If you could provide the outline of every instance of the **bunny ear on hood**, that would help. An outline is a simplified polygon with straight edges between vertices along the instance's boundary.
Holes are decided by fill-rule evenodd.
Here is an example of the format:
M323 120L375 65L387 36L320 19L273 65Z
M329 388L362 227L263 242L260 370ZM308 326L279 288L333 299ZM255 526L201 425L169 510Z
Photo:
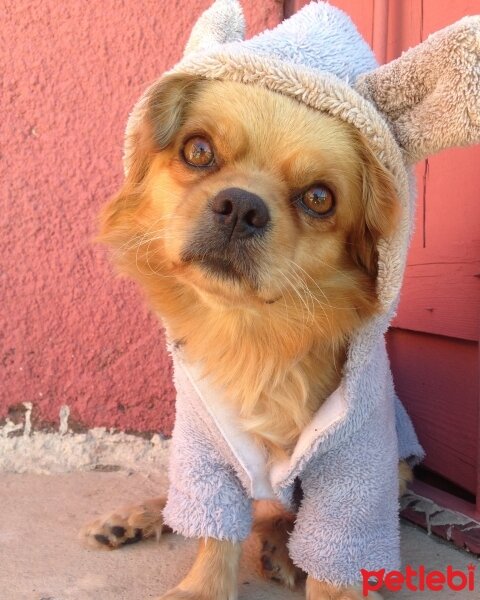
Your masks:
M219 45L243 40L245 33L245 21L243 11L241 5L235 0L217 0L213 5L202 14L194 26L184 51L184 56L196 52L212 49Z
M399 144L405 152L406 161L413 163L446 148L473 144L480 142L480 16L464 17L456 23L429 36L426 41L407 51L399 58L359 77L355 85L355 90L372 102L389 123Z

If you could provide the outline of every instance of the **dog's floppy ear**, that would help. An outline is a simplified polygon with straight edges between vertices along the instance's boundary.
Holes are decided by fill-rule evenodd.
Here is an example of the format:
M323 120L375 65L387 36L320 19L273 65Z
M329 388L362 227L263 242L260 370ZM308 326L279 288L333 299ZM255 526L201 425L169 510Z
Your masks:
M203 13L195 24L185 48L184 55L204 50L209 50L218 45L236 41L241 41L244 39L245 27L245 21L241 5L237 0L216 0L209 9Z
M365 97L373 102L389 123L409 162L413 163L445 148L472 144L480 141L480 16L464 18L452 25L431 35L426 41L404 53L401 57L360 77L355 85L356 90Z
M351 255L356 264L362 268L370 277L376 278L378 269L378 242L382 239L388 239L397 226L400 214L400 206L394 183L393 177L379 161L364 139L359 139L358 146L361 158L361 173L363 213L362 218L357 221L348 241Z
M143 127L149 133L151 142L156 150L162 150L169 146L179 128L183 125L188 114L188 110L201 88L205 85L205 81L193 76L182 74L171 74L166 76L152 88L149 96L145 113Z
M129 177L134 163L138 164L139 154L143 155L166 148L172 140L176 132L185 120L188 109L204 81L192 75L171 72L149 87L134 107L128 119L126 127L123 159L125 175Z
M124 155L125 180L119 192L107 205L101 215L101 224L100 239L115 246L124 238L123 233L131 230L131 220L143 196L145 179L153 157L156 153L168 147L174 139L176 133L185 121L190 106L205 81L193 76L181 74L172 74L166 76L149 88L131 113L127 126Z

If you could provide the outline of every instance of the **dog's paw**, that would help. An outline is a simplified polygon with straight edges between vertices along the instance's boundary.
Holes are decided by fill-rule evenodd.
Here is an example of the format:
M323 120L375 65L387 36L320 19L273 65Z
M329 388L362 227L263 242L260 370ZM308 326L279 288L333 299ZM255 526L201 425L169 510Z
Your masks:
M165 503L165 498L155 498L140 504L123 507L89 523L83 527L79 534L80 540L90 548L111 550L127 544L135 543L150 537L160 538L162 532L170 531L168 527L164 526L162 513Z
M261 571L263 576L267 579L278 582L293 590L297 583L305 577L305 573L294 565L288 553L287 544L289 535L293 528L293 522L291 518L275 517L255 524L255 530L260 539L261 545Z

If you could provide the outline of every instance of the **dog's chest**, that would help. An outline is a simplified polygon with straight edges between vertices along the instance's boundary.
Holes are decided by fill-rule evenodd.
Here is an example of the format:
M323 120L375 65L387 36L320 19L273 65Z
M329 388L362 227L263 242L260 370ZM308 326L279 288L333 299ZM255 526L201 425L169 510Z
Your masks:
M175 372L175 381L178 393L183 395L184 399L188 398L189 405L195 408L198 417L208 421L208 426L219 445L228 451L231 460L246 490L252 499L278 499L277 492L302 460L325 430L344 417L346 410L346 404L342 386L329 396L302 432L290 456L272 461L254 435L241 428L239 415L235 411L235 405L225 399L220 391L214 387L195 365L186 365L179 356L174 354Z

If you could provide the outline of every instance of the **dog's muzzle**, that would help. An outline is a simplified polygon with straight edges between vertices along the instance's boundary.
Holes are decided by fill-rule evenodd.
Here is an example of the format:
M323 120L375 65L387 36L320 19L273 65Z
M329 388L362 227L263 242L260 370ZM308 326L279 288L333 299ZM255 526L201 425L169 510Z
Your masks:
M181 257L184 262L195 262L210 272L231 279L247 279L250 284L256 284L258 276L258 254L263 245L263 239L271 223L270 213L267 205L261 197L249 191L239 188L230 188L219 191L208 203L191 240L186 245Z
M268 208L264 201L257 195L241 188L229 188L219 192L211 201L210 208L213 213L213 219L222 235L229 238L229 240L245 239L250 237L262 235L265 231L270 220L270 216Z

